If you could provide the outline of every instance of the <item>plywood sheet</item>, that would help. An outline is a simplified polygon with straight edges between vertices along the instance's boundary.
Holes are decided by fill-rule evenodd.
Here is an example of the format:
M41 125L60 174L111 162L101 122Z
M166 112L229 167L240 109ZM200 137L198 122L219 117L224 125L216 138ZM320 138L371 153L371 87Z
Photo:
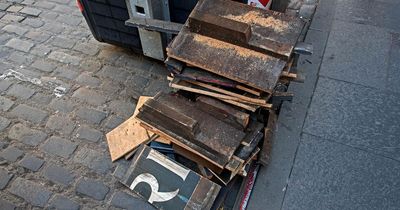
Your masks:
M111 160L114 161L122 157L136 148L141 144L149 140L149 138L154 134L149 132L145 129L141 127L139 121L135 118L137 114L139 109L146 101L153 97L141 96L138 101L136 108L133 115L127 120L113 130L106 134L109 150L111 156Z

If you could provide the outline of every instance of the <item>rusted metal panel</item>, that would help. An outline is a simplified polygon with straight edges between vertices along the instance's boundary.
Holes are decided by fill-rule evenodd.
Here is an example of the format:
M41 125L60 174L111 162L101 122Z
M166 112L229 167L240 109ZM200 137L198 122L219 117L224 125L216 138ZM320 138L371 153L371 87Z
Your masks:
M145 145L142 145L135 155L133 160L121 182L128 187L134 192L146 200L158 209L170 210L189 209L208 209L213 203L220 189L220 186L206 179L189 169L174 161Z

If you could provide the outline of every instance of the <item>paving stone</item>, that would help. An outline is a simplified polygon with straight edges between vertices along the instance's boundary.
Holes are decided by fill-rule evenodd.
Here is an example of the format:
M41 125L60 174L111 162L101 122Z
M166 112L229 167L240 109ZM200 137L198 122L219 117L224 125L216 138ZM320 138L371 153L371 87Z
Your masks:
M1 20L8 22L20 22L25 19L25 17L17 15L9 14L4 15L1 19Z
M0 168L0 190L3 190L7 185L13 176L14 175L9 173L9 172L2 168Z
M51 48L48 47L43 45L37 45L33 47L30 52L31 54L43 57L47 55L51 52Z
M118 68L113 66L105 65L107 66L103 66L103 67L97 74L98 76L103 77L109 78L115 81L122 83L124 83L130 75L131 74L121 68Z
M12 84L10 81L2 80L0 82L0 91L2 91L2 92L7 90Z
M81 178L78 182L76 187L76 191L77 193L85 195L97 200L103 200L108 192L109 190L109 188L100 181L95 180L86 178Z
M52 136L41 146L40 147L41 150L53 155L56 155L64 158L68 158L76 149L77 148L77 144L62 138L58 137Z
M43 111L29 106L24 104L19 104L18 106L13 109L10 113L11 115L37 124L41 123L46 119L48 115L47 113Z
M62 63L75 65L79 65L79 64L82 59L82 58L75 56L70 55L63 52L57 51L55 51L50 53L49 58L60 62Z
M8 90L7 95L14 96L18 98L25 99L29 99L35 92L34 90L28 87L19 84L15 84Z
M42 71L47 72L52 72L56 67L56 65L46 60L40 59L38 60L37 60L32 64L32 68L33 67Z
M9 12L17 13L19 11L23 8L22 6L14 5L12 6L11 6L6 10Z
M68 99L65 99L64 97L59 99L57 98L52 100L51 104L50 102L50 107L55 110L64 113L68 113L72 112L74 108L74 104Z
M75 45L75 41L72 39L67 37L63 37L57 36L58 37L54 37L51 42L52 45L57 46L61 48L69 49L73 47Z
M124 119L118 116L113 115L111 116L107 119L107 120L105 124L105 127L109 129L113 129L115 128L125 121Z
M53 193L49 191L43 187L39 184L33 182L19 177L18 176L14 182L13 182L9 191L13 194L22 198L33 206L44 207L51 196L52 194Z
M102 66L102 62L99 60L94 60L87 58L89 59L86 59L82 60L80 64L80 68L86 71L93 72L95 72L99 70Z
M23 142L23 143L28 145L35 146L46 139L47 138L47 134L39 130L32 129L27 127L22 124L14 124L10 129L8 136L9 139L14 139Z
M141 76L139 75L135 75L128 78L125 84L130 88L132 88L139 91L143 90L148 84L149 83L149 79ZM160 84L158 80L155 80L152 83ZM164 77L163 76L162 81L164 81L166 77ZM164 83L168 83L166 82L161 82ZM160 87L162 86L157 86Z
M40 43L47 41L51 36L47 33L45 33L42 31L33 30L29 31L29 32L25 34L25 38L26 37ZM29 52L32 53L33 53L33 51Z
M320 72L321 75L336 79L342 80L371 87L384 88L387 76L387 70L388 66L387 61L387 56L389 53L391 41L391 37L389 33L377 27L350 23L339 21L334 21L332 30L330 34ZM353 59L357 57L361 57L364 59ZM374 52L372 53L364 53L366 52Z
M101 111L88 108L84 107L82 107L77 110L76 115L80 118L87 121L87 122L95 124L99 124L107 115L106 113Z
M99 52L99 51L98 47L92 44L82 43L77 43L74 48L76 50L85 54L94 56L95 55Z
M75 70L75 69L70 66L64 67L66 66L59 66L54 72L54 74L55 76L65 78L71 80L75 79L79 74L79 72Z
M0 200L0 209L5 210L15 210L16 208L17 207L13 204L5 200L1 199Z
M61 23L62 23L72 26L77 26L81 23L82 19L81 17L77 17L69 15L66 15L60 14L57 18L56 20Z
M145 210L153 210L154 208L152 205L142 199L135 197L132 196L127 193L122 191L119 191L115 193L114 194L111 201L111 205L120 208L130 210L134 210L138 209Z
M84 72L78 76L75 81L80 84L83 85L93 87L98 87L101 83L101 82L98 78L91 76L93 75L89 72Z
M82 149L78 151L73 159L76 162L86 166L100 173L105 173L110 170L112 166L110 157L108 155L104 155L104 152L102 152L86 148L82 148Z
M344 144L367 150L390 157L394 159L400 160L400 142L397 140L400 135L400 95L362 86L324 78L320 78L316 87L312 102L308 111L308 115L305 122L304 131L311 134Z
M75 128L75 124L72 120L67 117L55 115L51 116L50 116L46 124L46 128L59 132L61 134L68 135L72 133L72 132Z
M77 138L78 138L90 141L91 142L97 142L102 138L103 134L103 133L95 129L93 129L89 127L85 126L81 126L77 131Z
M67 186L73 181L74 177L74 175L68 170L64 168L57 165L51 164L44 169L43 170L43 174L46 178L55 183L61 184L62 185Z
M124 87L121 83L109 80L106 80L105 82L104 80L100 87L101 91L102 89L104 93L108 95L115 95L119 93Z
M80 88L74 92L73 97L77 98L85 102L90 104L99 106L104 104L106 101L106 97L97 92L93 90L88 89L84 87L82 87Z
M51 9L55 7L55 4L51 2L43 1L38 1L36 2L35 2L34 6L46 9ZM43 14L42 12L40 16Z
M397 85L400 81L400 71L397 70L400 68L400 60L398 59L400 56L400 33L392 33L391 36L392 36L390 53L389 56L389 60L388 75L386 87L387 90L394 91L400 93L400 89L399 85Z
M33 0L25 0L20 4L27 5L32 5L36 2Z
M30 26L34 28L38 28L44 25L44 22L38 19L34 18L26 18L26 19L22 21L22 23Z
M42 11L38 9L30 7L25 7L19 12L29 15L38 17L36 16L39 16Z
M23 167L35 172L38 171L43 164L44 162L45 161L41 159L29 154L26 154L23 159L19 162L19 166L20 165Z
M400 165L396 161L340 144L325 140L305 134L302 139L293 168L282 209L390 209L394 209L400 206L400 200L396 197L400 192L400 181L397 174L400 174Z
M11 6L11 4L10 3L0 2L0 10L4 11L8 9L7 8Z
M6 118L0 116L0 132L1 132L5 129L10 125L11 121Z
M14 33L21 36L25 34L28 30L28 29L15 25L10 24L3 27L2 31L3 30L10 33Z
M4 34L0 34L0 44L4 45L6 43L12 38L14 37L13 35L6 33L2 33ZM1 18L1 14L0 16Z
M51 201L49 205L50 209L65 210L79 210L80 206L75 202L64 196L60 195L56 195Z
M16 160L22 156L23 156L24 152L16 147L11 146L9 147L0 152L0 157L2 157L7 160L11 162L15 162Z
M28 66L32 63L34 59L32 55L23 53L24 52L15 51L13 52L12 52L8 58L9 61L13 61L11 62L13 63L19 64L23 66Z
M36 93L30 100L36 103L43 105L48 105L53 97L53 96L42 93Z
M14 102L7 98L0 96L0 111L6 112L7 111L13 106Z
M49 13L47 14L51 17L48 17L48 20L51 20L45 22L44 26L41 27L41 29L52 33L55 34L59 34L65 31L66 30L65 27L55 22L53 22L54 18L55 18L59 15L54 13L53 13Z
M114 172L111 174L120 181L121 181L126 174L129 167L131 163L130 161L126 160L123 158L120 159L114 162L114 165L116 165Z
M128 101L116 100L112 100L110 103L109 108L115 113L120 116L127 118L131 116L132 116L133 113L135 109L135 104Z
M35 45L31 42L27 41L16 38L14 38L7 42L5 46L18 50L25 52L27 52Z

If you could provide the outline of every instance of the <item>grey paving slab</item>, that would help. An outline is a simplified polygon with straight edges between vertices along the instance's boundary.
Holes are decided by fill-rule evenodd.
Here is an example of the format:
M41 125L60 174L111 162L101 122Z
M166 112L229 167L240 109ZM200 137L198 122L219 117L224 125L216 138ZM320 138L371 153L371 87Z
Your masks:
M390 33L374 26L351 23L335 20L329 38L320 73L322 75L341 80L378 88L384 88L387 75L387 57L389 53L391 42L391 37Z
M335 19L339 19L344 21L377 26L387 29L391 30L400 31L400 24L398 24L400 20L400 16L397 14L400 8L400 4L398 4L398 1L388 0L376 0L372 1L358 0L345 1L341 0L342 1L337 1L337 8L335 16Z
M305 132L341 143L361 148L399 160L400 160L400 95L349 83L325 78L320 78L317 85L304 127Z
M269 165L261 168L249 203L248 210L271 209L271 210L280 209L284 198L285 190L300 139L304 120L306 116L307 108L311 98L317 78L317 76L328 36L325 31L310 30L306 38L306 42L312 43L315 47L315 53L311 56L301 56L298 67L305 70L304 72L306 79L303 84L293 83L289 86L289 91L294 93L295 96L292 103L284 103L281 110L272 144L271 157ZM311 63L304 60L312 61Z
M400 199L398 199L400 192L400 179L397 178L400 171L400 163L396 161L369 153L343 145L328 141L309 135L304 135L301 142L289 183L282 209L288 210L293 209L317 209L344 210L349 209L353 210L386 209L400 209Z
M392 38L391 47L389 55L388 78L387 76L388 80L386 86L388 90L398 92L400 93L400 58L400 33L392 33Z

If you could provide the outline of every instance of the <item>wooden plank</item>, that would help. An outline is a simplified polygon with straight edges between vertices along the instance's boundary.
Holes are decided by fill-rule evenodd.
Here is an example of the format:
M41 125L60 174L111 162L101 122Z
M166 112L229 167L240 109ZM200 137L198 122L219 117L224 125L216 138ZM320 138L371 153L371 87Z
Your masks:
M238 98L231 96L223 94L213 92L202 89L196 88L195 86L191 85L184 81L179 81L178 79L174 78L172 82L169 83L170 87L187 91L205 95L220 99L226 102L233 104L232 102L228 102L228 101L232 101L239 102L236 104L250 104L264 107L265 108L270 109L272 108L272 104L265 104L253 103L246 101L244 101ZM244 105L243 108L245 107Z
M259 108L260 108L259 106L249 105L240 103L235 101L230 100L220 99L225 102L236 106L250 111L253 112L254 112Z
M112 162L115 161L136 148L141 144L147 142L152 134L148 132L139 125L139 123L135 117L138 113L139 108L148 100L152 97L141 96L138 101L134 113L130 118L114 129L108 133L106 135L107 140Z
M183 70L184 66L185 65L181 62L177 60L173 59L169 57L167 57L166 61L165 59L165 64L168 66L170 66L174 68L177 72L181 72Z
M202 35L229 42L238 43L247 43L251 36L251 28L249 24L240 22L214 15L198 11L199 10L194 9L191 13L188 19L188 26L191 31Z
M181 209L194 209L193 207L200 209L206 209L212 205L221 187L205 178L195 172L172 160L143 144L137 152L121 182L135 193L158 209L170 210Z
M199 133L195 135L194 139L187 138L183 136L177 131L169 127L169 124L163 115L160 115L150 112L143 106L137 117L141 122L154 128L160 136L169 136L171 141L185 148L190 148L197 153L201 154L221 168L229 161L237 147L240 145L240 141L244 138L245 133L221 121L200 109L196 103L191 102L180 96L160 93L153 99L175 110L196 120L199 126Z
M249 123L250 115L237 109L218 100L208 97L204 96L201 96L197 97L196 101L199 105L203 105L205 106L200 106L200 108L204 109L202 110L213 114L213 116L228 123L232 125L240 125L240 129L245 129Z
M192 33L184 28L178 35L167 50L168 56L216 74L244 84L251 87L271 93L277 82L286 62L277 58L258 52L232 44L197 34Z
M271 144L275 129L276 129L277 115L275 112L275 111L270 110L267 126L265 129L264 140L260 155L259 156L259 161L261 164L265 166L268 165L269 160L270 156Z
M229 91L204 83L196 81L188 81L188 82L196 85L202 87L227 95L232 96L247 102L247 103L260 104L264 104L264 105L268 104L264 99L260 99L254 98L249 97Z
M201 1L196 5L195 10L217 16L248 24L251 26L252 35L248 43L248 47L261 52L269 52L274 55L288 59L291 55L299 37L305 25L304 21L297 17L293 17L282 13L255 8L248 5L228 0L204 0L206 1Z

